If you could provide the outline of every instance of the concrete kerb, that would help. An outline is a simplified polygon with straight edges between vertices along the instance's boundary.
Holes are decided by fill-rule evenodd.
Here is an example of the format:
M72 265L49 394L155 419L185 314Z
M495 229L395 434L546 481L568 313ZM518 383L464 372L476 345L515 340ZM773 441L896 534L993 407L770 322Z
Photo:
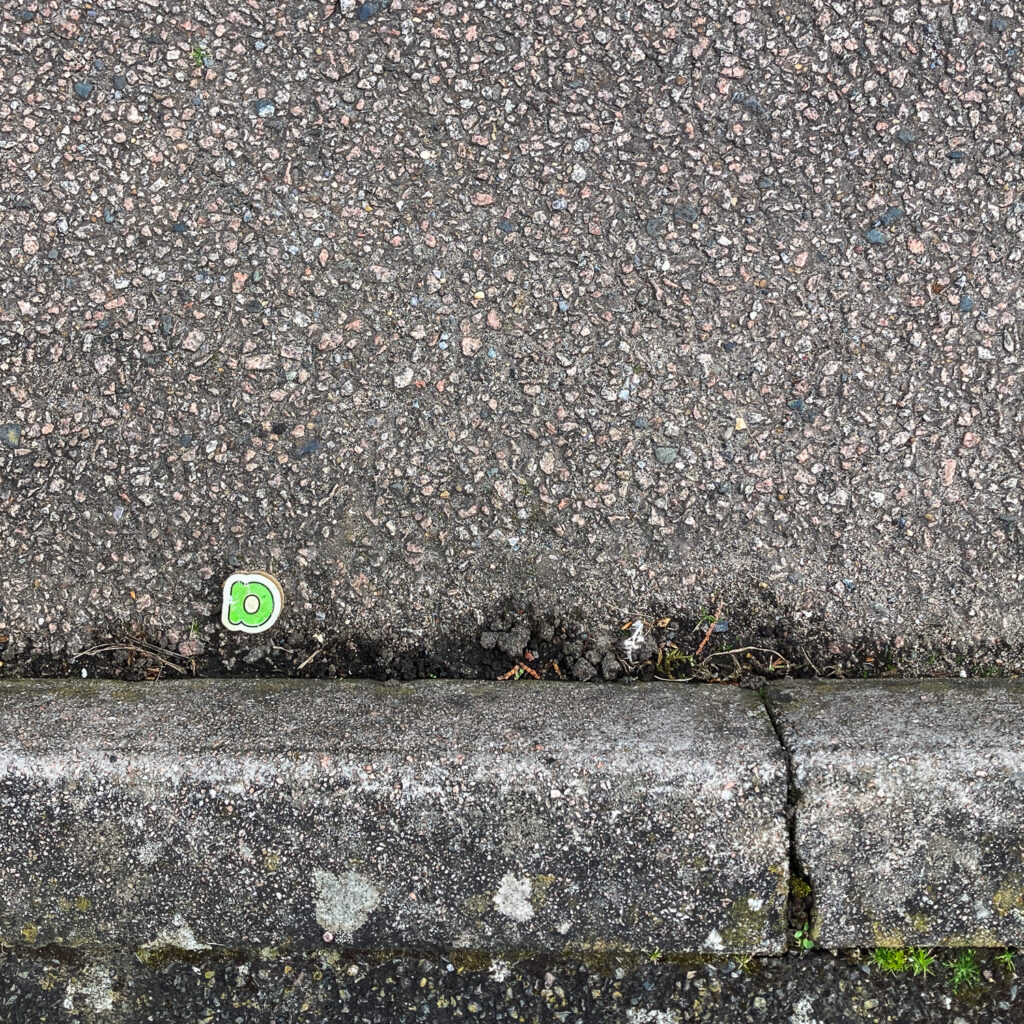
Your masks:
M882 946L1024 946L1024 682L1000 680L917 681L788 683L769 688L767 702L792 768L793 860L801 866L813 893L812 937L826 948Z
M1024 686L1013 682L781 683L759 696L734 687L531 683L200 680L143 684L60 680L3 683L0 692L0 937L5 945L128 949L146 958L221 950L358 948L536 953L574 957L658 950L665 954L778 953L786 949L791 860L801 865L812 887L812 932L819 947L1024 944Z
M571 684L283 682L201 680L130 687L105 682L7 685L0 692L0 939L5 942L115 946L146 951L285 946L294 950L341 944L365 948L515 950L569 955L659 949L668 953L784 950L789 853L784 826L786 775L783 757L757 694L736 689Z

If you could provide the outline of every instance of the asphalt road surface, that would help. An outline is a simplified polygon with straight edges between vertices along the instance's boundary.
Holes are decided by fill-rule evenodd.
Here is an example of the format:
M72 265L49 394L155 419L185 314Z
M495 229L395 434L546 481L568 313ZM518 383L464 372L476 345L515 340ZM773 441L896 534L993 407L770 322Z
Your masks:
M29 1L5 6L0 23L0 559L0 627L7 670L54 664L101 641L133 636L188 657L297 665L319 649L377 658L385 674L407 652L447 650L456 672L486 629L510 630L496 648L511 667L519 650L555 632L597 655L612 650L625 619L676 615L683 632L720 601L736 643L767 637L817 659L882 649L911 668L1021 664L1022 278L1024 31L1010 4L948 3L460 3L268 4L243 1L79 5ZM232 570L269 569L285 588L285 614L266 638L223 633L220 584Z

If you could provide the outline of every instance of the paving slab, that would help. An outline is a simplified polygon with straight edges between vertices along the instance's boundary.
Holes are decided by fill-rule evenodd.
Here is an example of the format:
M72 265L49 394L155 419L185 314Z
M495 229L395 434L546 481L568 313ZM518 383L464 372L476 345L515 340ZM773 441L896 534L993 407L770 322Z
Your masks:
M991 680L951 681L923 680L896 682L788 683L769 688L768 703L791 761L795 796L794 840L797 859L813 890L812 928L816 941L828 947L959 945L1024 947L1024 682Z
M524 950L594 954L622 950L778 952L785 948L788 851L785 822L786 763L757 694L733 688L428 681L416 683L201 681L137 685L69 681L7 684L0 688L0 934L1 942L137 950L140 955L263 948L478 949L505 955Z
M531 636L495 673L471 668L479 637L503 611L532 607L538 629L567 615L589 638L632 617L699 616L723 599L733 629L821 665L864 646L945 659L1024 656L1019 602L1024 408L1022 386L1021 20L1006 3L836 5L820 1L621 3L199 0L176 7L96 0L85 8L24 3L1 19L3 160L0 164L0 458L3 660L62 675L60 660L110 637L143 636L185 657L300 663L329 642L340 673L350 641L385 675L422 651L448 650L451 675L496 675L510 668ZM270 570L287 594L272 640L257 646L220 628L220 584L232 571Z

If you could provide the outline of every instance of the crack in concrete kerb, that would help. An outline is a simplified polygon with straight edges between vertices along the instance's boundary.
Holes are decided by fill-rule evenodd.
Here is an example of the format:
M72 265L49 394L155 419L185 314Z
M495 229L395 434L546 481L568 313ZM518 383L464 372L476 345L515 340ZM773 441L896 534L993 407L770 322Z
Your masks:
M809 923L812 916L814 893L809 877L799 857L796 833L796 812L800 794L797 788L792 752L788 747L767 691L763 689L760 694L766 715L774 731L784 759L787 780L785 813L790 876L790 888L787 913L787 925L792 928L799 913L799 901L795 895L793 885L793 878L803 883L807 887L806 906L806 915Z
M325 932L341 940L349 941L354 933L365 924L380 902L380 892L366 876L351 870L339 876L325 870L317 869L313 873L316 919Z

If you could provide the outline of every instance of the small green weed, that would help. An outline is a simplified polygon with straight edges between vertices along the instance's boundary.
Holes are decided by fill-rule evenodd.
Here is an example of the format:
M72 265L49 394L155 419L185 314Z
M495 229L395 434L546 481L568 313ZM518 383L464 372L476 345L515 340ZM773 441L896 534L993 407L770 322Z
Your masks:
M872 963L879 969L892 974L902 973L910 967L911 959L907 949L899 948L878 947L873 950L871 956Z
M656 661L656 670L660 676L675 679L683 678L687 671L693 669L695 662L694 656L683 653L675 644L669 643L659 649Z
M930 974L933 967L936 962L936 958L931 950L920 948L914 948L909 951L910 963L914 976L926 977Z
M736 960L736 966L739 971L749 974L753 972L755 962L753 956L749 954L745 954L737 957Z
M1015 973L1015 962L1016 951L1007 949L997 954L995 958L998 963L1009 973Z
M660 947L656 947L647 953L647 958L651 964L658 964L663 957L663 953Z
M209 54L201 45L194 45L190 51L190 55L195 67L200 68L204 67Z
M944 966L950 971L952 988L955 994L964 988L970 988L980 984L981 974L974 949L963 949L954 960L945 962Z
M875 967L888 973L896 974L911 970L915 976L929 976L936 961L931 950L920 948L896 948L878 947L871 952L871 960Z
M797 929L794 933L794 939L801 950L808 951L814 948L814 940L809 936L809 927L805 926Z
M694 628L694 633L708 626L713 626L718 620L716 614L706 608L702 608L700 616Z
M805 899L810 895L812 890L810 885L803 879L792 873L790 880L790 892L793 897L799 899Z

